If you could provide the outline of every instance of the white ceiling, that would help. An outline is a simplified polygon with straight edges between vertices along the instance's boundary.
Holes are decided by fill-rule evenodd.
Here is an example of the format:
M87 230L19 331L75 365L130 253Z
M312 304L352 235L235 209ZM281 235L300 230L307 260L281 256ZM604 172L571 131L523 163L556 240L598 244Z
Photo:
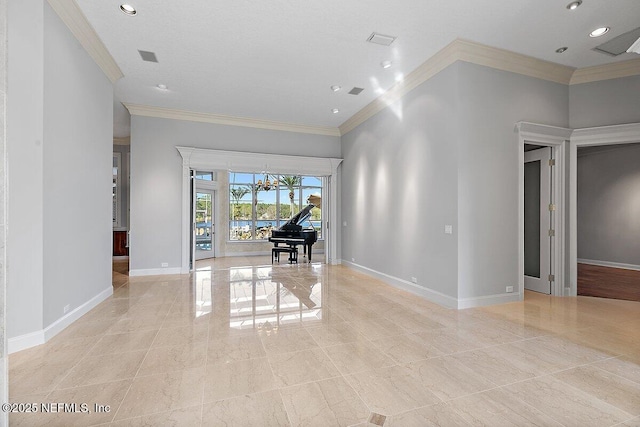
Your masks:
M457 37L577 68L581 68L637 58L637 54L626 53L614 58L591 49L640 25L640 0L583 0L583 5L573 11L565 9L570 0L483 0L479 1L407 0L369 0L365 1L331 0L316 1L302 0L183 0L179 2L160 2L156 0L126 0L139 11L133 18L122 13L118 7L124 0L75 0L124 73L124 77L116 83L116 98L122 102L299 124L337 127L394 84L395 79L409 73ZM373 31L398 37L390 47L367 43L366 39ZM142 62L137 50L155 51L159 63ZM601 26L611 26L609 33L599 38L588 38L589 31ZM346 93L355 85L364 89L357 97ZM379 64L386 59L394 62L391 68L383 69ZM340 85L344 89L334 94L330 85ZM554 53L562 45L569 48L564 54ZM156 84L167 84L169 91L158 90ZM126 122L115 133L126 133ZM330 112L334 108L341 110L337 115Z

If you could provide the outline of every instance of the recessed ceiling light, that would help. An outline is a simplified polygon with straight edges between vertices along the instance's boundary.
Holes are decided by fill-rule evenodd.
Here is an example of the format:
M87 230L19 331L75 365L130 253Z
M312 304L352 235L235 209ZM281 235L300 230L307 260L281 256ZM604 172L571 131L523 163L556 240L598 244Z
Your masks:
M599 37L607 33L610 29L609 27L601 27L592 31L589 35L591 37Z
M120 10L124 13L131 16L136 15L137 13L136 9L132 6L128 4L121 4L120 6Z
M555 53L564 53L567 49L568 51L568 47L563 47L556 49Z
M332 91L336 92L340 90L341 88L341 86L337 85L333 85L330 87Z
M382 60L381 65L384 69L387 69L391 67L392 63L391 61L383 61Z
M572 2L567 5L566 8L570 10L574 10L578 8L582 3L582 1L581 0L577 0L577 1Z
M333 114L335 114L339 113L339 109L335 108L333 108L332 111Z
M156 87L161 90L165 91L169 89L168 88L167 85L163 84L158 84Z

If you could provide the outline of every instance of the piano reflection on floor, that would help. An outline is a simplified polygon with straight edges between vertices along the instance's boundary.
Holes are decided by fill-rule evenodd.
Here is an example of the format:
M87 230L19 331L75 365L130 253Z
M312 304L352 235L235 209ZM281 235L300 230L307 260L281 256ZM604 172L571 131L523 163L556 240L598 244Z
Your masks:
M273 230L269 239L276 247L280 244L296 247L301 244L304 248L303 255L306 256L308 252L308 261L311 262L312 254L312 246L317 240L317 231L309 221L308 226L303 228L303 224L311 215L311 211L316 205L310 203L303 209L279 228Z
M231 268L229 272L228 298L213 298L213 310L220 313L228 313L229 318L228 322L231 329L249 329L272 330L284 325L313 322L322 322L324 317L322 308L323 294L326 290L322 285L320 275L315 274L312 266L302 274L295 274L289 269L272 268L266 266Z

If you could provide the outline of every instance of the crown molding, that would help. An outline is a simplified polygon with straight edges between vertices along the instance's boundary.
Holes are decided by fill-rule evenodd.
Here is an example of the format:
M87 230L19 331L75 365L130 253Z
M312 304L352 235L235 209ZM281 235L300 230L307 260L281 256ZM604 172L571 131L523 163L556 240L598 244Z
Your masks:
M562 65L524 55L494 47L488 46L465 40L459 39L453 42L456 47L456 51L459 60L519 74L562 84L569 84L571 77L575 70L575 68Z
M123 73L103 43L74 0L47 0L50 5L87 52L110 80L113 84L119 79L123 77Z
M314 126L272 121L207 113L189 111L159 107L143 105L123 103L132 115L161 118L219 124L262 129L332 136L341 136L338 128L332 127Z
M620 78L640 75L640 59L633 59L631 60L579 69L575 71L570 81L570 85Z
M415 70L406 76L405 80L394 85L386 92L374 100L343 123L339 128L342 135L347 133L377 113L400 99L409 92L455 62L462 61L545 80L563 84L569 84L574 68L561 65L500 49L461 39L456 39L422 64Z

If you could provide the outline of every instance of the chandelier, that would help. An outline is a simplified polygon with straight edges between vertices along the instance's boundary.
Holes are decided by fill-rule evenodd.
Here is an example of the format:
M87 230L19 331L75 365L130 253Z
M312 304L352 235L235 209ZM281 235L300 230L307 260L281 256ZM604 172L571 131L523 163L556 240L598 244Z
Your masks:
M264 183L263 181L259 179L256 184L256 188L258 191L265 190L263 191L268 191L273 188L277 190L278 184L278 180L274 177L273 183L269 178L269 174L265 174Z

